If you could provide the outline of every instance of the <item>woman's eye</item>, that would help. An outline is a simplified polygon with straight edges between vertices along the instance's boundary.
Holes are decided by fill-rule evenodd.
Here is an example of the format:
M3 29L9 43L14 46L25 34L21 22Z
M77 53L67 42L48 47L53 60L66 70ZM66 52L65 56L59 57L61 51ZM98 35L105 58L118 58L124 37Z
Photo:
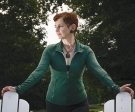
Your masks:
M59 28L62 27L64 26L59 26Z
M55 26L55 29L59 29L64 26Z

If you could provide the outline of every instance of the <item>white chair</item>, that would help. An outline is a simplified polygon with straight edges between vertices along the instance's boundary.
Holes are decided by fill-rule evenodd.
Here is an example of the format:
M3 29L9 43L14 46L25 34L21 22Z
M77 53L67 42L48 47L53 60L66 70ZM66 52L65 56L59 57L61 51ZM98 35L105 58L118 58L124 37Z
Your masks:
M118 94L117 93L116 100L111 100L107 101L104 105L104 112L135 112L135 99L132 100L130 94L126 92L122 92Z
M2 100L0 100L0 112L29 112L29 106L28 102L22 99L19 99L19 97L17 93L15 92L14 92L9 91L5 93Z

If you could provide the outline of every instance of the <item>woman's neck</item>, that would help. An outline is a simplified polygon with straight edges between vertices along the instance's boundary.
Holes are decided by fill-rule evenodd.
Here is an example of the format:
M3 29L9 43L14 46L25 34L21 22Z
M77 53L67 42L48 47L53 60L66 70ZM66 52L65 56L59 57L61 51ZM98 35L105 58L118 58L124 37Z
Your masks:
M70 46L70 47L74 45L75 43L75 38L73 37L70 38L62 39L63 44L66 46Z

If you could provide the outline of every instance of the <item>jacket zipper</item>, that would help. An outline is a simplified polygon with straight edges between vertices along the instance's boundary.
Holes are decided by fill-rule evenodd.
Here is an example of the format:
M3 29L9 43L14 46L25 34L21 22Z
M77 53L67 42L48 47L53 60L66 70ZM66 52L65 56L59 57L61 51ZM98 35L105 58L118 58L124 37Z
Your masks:
M69 71L67 71L67 78L69 78ZM62 52L59 52L63 54L62 55L64 56L64 60L65 58L64 53ZM72 58L73 60L73 58L77 52L75 52ZM72 61L72 60L71 59L71 61Z
M69 71L67 71L67 78L69 78Z
M69 71L67 71L67 78L69 78ZM62 53L62 55L64 56L64 60L65 58L64 53L62 52L58 51L61 53ZM66 64L66 61L65 62Z
M67 80L69 77L69 71L67 71ZM62 53L62 55L64 56L64 60L65 58L64 53L62 52L58 51L61 53ZM77 52L75 52L72 58L73 60L73 58ZM67 97L65 100L65 103L67 103ZM68 91L64 91L66 92ZM71 59L71 61L72 61L72 60ZM67 61L65 61L65 62L66 62ZM66 94L67 93L65 93L65 94Z

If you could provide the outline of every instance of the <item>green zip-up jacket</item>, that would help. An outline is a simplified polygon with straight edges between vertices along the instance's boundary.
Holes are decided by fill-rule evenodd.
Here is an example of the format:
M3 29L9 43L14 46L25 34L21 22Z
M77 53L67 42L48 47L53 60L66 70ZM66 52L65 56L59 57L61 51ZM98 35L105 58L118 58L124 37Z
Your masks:
M40 80L41 80L50 65L51 75L51 80L48 89L46 99L52 103L62 105L69 105L78 103L86 99L87 97L82 78L83 76L84 71L85 67L89 68L97 77L99 80L116 94L119 93L119 86L114 83L111 78L107 73L99 64L97 61L95 56L94 53L91 48L85 45L81 44L80 44L78 40L76 40L76 46L75 50L74 55L71 62L69 71L67 71L67 69L63 51L62 41L58 42L60 43L50 45L46 47L43 53L40 61L38 66L37 67L30 75L26 80L25 82L18 86L16 86L16 89L17 93L21 94L22 93L29 88L35 84Z

